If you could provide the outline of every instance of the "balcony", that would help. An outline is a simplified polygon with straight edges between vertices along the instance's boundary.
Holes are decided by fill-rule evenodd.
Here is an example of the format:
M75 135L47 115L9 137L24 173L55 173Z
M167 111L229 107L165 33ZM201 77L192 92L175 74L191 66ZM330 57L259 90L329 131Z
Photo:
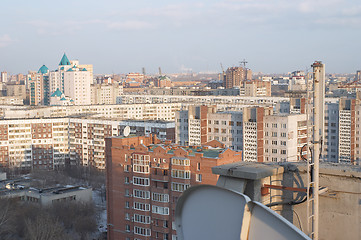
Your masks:
M169 176L159 175L151 175L151 180L154 181L165 182L169 182Z

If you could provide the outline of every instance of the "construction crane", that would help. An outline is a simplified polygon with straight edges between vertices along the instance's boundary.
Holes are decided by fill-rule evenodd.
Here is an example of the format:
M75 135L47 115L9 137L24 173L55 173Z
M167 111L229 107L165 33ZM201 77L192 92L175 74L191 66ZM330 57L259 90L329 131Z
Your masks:
M338 86L338 88L361 88L361 72L360 70L356 72L354 79L354 81Z
M222 63L220 63L220 64L222 71L223 75L225 73L224 70Z
M246 69L246 63L248 63L244 58L243 61L240 62L241 66L242 64L245 69Z

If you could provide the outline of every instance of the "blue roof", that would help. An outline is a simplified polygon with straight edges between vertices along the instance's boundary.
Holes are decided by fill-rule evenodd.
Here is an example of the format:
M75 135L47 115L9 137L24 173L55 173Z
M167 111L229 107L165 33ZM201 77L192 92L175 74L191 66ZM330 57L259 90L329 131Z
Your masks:
M71 68L70 68L66 71L69 72L75 71Z
M41 67L40 68L38 71L38 73L44 74L48 72L50 70L44 65Z
M57 90L50 96L53 97L61 97L62 95L62 93L59 89L58 87Z
M84 68L80 71L88 71L86 70L88 69Z
M60 65L71 65L71 64L68 58L65 53L64 54L59 64Z
M59 100L63 101L67 99L66 98L64 97Z

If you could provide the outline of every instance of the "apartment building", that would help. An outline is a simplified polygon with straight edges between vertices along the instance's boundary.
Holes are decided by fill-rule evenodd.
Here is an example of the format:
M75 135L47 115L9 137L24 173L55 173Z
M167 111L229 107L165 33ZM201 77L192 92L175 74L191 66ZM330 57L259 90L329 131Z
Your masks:
M0 122L1 136L0 147L1 151L0 156L0 162L3 167L29 169L33 168L44 169L53 169L64 166L68 153L68 136L67 132L68 126L68 119L22 119L20 120L3 120Z
M111 84L102 83L104 84L92 84L91 87L91 104L115 104L116 102L116 98L122 94L123 92L123 86L119 84L115 83Z
M275 105L279 102L287 101L289 102L291 98L281 97L268 97L264 96L260 97L244 96L191 96L161 95L142 95L128 94L117 97L117 104L124 104L159 103L181 103L185 104L188 103L202 105L202 104L209 105L219 105L226 104L229 106L238 104L251 105Z
M76 106L55 106L36 108L31 108L22 106L20 107L11 107L5 106L1 108L2 112L3 119L21 118L55 117L65 117L73 115L90 114L97 117L110 119L123 120L157 120L170 121L174 120L175 112L180 110L182 107L182 103L164 103L162 104L134 104L112 105L98 105Z
M347 163L356 164L360 158L360 145L358 144L360 137L360 120L359 116L361 107L358 99L337 99L327 98L325 105L325 142L324 144L325 148L324 157L325 161L343 163Z
M306 114L282 114L280 115L269 115L264 117L264 161L267 162L294 162L302 160L300 154L303 148L303 156L306 157L307 155L307 150L304 146L307 142L307 127Z
M108 228L108 239L123 239L127 240L134 239L177 239L174 222L175 218L175 208L177 200L184 190L193 185L202 184L210 184L215 185L218 177L212 174L211 167L243 160L240 153L226 148L217 141L213 141L205 146L194 147L180 146L159 141L153 136L147 137L113 138L106 138L107 180L107 206Z
M131 134L135 135L158 134L162 140L169 139L172 143L174 140L174 123L159 121L155 122L151 121L111 121L103 119L92 119L77 117L69 117L65 118L32 119L14 120L4 120L0 121L0 164L4 167L28 169L50 169L63 168L66 164L75 165L93 166L99 169L105 169L105 138L115 136L123 135L123 131L126 126L130 126Z
M251 80L252 78L252 71L249 69L241 67L231 67L227 69L224 76L224 81L223 85L225 88L229 88L238 87L242 86L244 81Z
M227 111L221 112L216 110L216 107L198 106L191 106L186 110L182 110L176 113L176 143L183 145L188 145L195 146L200 145L212 140L216 140L222 142L228 147L235 150L242 150L244 161L256 161L263 162L263 139L264 117L273 113L273 108L261 107L244 107L239 111Z
M90 97L90 85L93 81L92 65L79 65L79 61L69 61L68 57L64 54L60 62L58 67L55 71L51 71L44 65L40 68L38 72L30 72L27 77L27 85L30 91L30 105L50 105L50 96L58 89L68 97L73 98L75 105L87 105L91 104Z
M256 80L250 80L252 81L248 81L244 82L243 86L244 96L261 97L270 97L271 95L271 82Z

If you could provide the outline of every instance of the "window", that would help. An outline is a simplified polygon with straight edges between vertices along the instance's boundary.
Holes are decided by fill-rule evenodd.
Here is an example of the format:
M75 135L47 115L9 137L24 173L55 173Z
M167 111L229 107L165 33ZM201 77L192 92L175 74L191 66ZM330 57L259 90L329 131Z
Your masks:
M199 161L197 164L197 170L200 171L201 165L201 163Z
M125 213L125 220L130 220L130 216L129 213Z
M149 165L145 166L147 165L133 165L133 172L142 173L149 173Z
M272 132L272 137L277 137L277 132Z
M150 224L150 216L147 216L138 214L134 214L134 222L146 224Z
M277 145L277 140L272 140L272 145Z
M164 194L158 193L153 192L152 195L152 199L153 201L162 202L169 202L169 196L168 194Z
M127 184L129 184L129 177L125 177L124 183Z
M126 225L126 229L125 227L126 232L130 232L130 225Z
M136 185L145 186L149 186L149 178L133 177L133 184Z
M134 234L145 236L151 236L151 230L147 228L137 227L139 226L134 226Z
M129 196L129 189L125 189L125 196Z
M196 174L196 181L198 182L202 182L202 174Z
M272 153L277 153L277 149L272 149Z
M186 179L190 179L190 171L188 170L184 171L186 170L172 170L172 177L175 178Z
M282 132L284 133L281 133L281 137L286 137L286 133Z
M124 172L129 172L130 168L130 165L124 165Z
M190 166L190 160L188 159L182 159L172 158L172 164L175 165L186 166Z
M273 123L272 126L272 128L277 128L277 123Z
M125 208L130 208L130 204L129 201L126 201L125 204Z
M133 189L133 196L136 198L146 199L150 199L150 193L149 191L145 191L137 189Z
M163 226L164 228L168 228L168 221L166 220L163 221Z
M281 154L286 154L286 150L281 150Z
M172 191L175 191L182 192L191 186L189 184L185 184L173 182L172 185Z
M152 206L152 213L163 215L169 215L169 209L168 207L164 207L153 205Z
M136 202L133 203L133 208L137 210L144 211L150 211L150 205L148 204Z

